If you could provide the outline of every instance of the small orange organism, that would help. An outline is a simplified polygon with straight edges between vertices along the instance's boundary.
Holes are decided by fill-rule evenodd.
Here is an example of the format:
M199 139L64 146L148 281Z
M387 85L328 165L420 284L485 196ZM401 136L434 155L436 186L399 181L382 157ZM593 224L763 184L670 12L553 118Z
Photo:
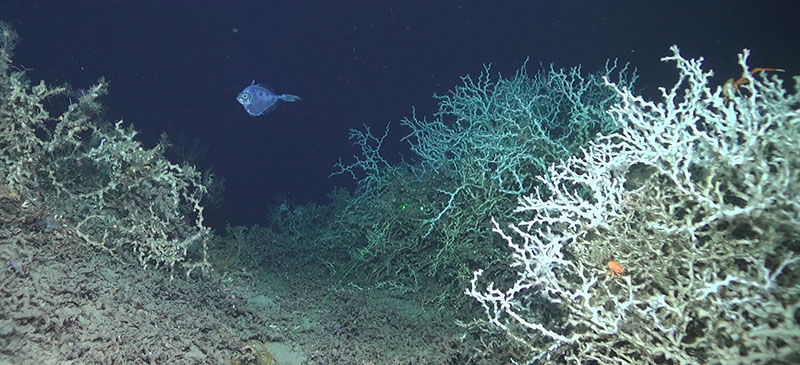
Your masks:
M742 77L736 80L729 79L724 83L723 88L723 95L726 101L727 102L731 101L739 90L739 86L749 83L749 79ZM784 69L770 68L754 68L749 74L753 75L760 72L784 72Z
M612 258L607 264L609 268L609 273L614 276L620 277L624 274L625 270L624 269L617 261Z

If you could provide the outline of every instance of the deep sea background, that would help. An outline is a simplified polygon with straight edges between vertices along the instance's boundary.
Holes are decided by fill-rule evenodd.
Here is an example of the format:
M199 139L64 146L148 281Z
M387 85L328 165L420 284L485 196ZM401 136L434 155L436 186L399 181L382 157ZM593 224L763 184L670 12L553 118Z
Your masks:
M672 64L658 61L676 43L685 57L704 56L718 83L740 76L736 56L744 47L752 50L749 66L784 68L787 76L800 74L800 50L797 1L455 1L451 0L369 1L23 1L1 0L0 18L10 23L22 37L14 56L15 65L29 69L29 78L86 89L102 75L111 82L110 94L104 98L108 119L133 123L148 146L155 145L163 131L173 140L204 144L208 148L199 165L227 178L224 206L206 213L211 226L266 224L270 207L285 200L296 202L323 202L333 186L355 187L355 182L347 175L328 177L340 156L347 164L358 151L348 140L348 129L369 125L378 134L389 121L393 124L383 154L392 161L413 157L399 140L407 132L398 122L416 107L417 116L431 116L437 109L433 94L445 94L459 83L460 75L476 75L490 62L494 71L510 76L529 57L529 74L534 75L540 64L568 68L582 63L585 72L597 71L608 58L630 63L639 69L641 93L653 96L659 86L672 86L677 72ZM284 105L264 117L251 118L235 100L235 96L254 79L281 93L298 94L304 101Z

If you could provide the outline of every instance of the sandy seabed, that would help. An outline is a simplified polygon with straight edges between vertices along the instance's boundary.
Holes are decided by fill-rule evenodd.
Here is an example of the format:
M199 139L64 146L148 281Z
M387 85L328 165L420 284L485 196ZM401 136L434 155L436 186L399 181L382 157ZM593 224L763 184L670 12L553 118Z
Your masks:
M41 213L18 197L0 193L0 364L409 364L439 364L458 363L459 353L464 351L456 337L455 323L439 318L407 299L345 286L336 290L331 289L330 281L324 282L310 270L286 271L292 263L254 273L242 270L233 275L215 272L184 274L181 270L143 269L129 252L118 252L115 256L84 244L66 229L46 224Z

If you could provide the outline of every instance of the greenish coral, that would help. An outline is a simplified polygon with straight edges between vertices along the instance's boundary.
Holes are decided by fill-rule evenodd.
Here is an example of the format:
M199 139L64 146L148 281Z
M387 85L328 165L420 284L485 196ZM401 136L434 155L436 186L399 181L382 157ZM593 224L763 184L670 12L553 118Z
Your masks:
M11 62L14 48L19 39L18 35L8 22L0 21L0 73L5 73Z
M576 153L597 135L614 131L617 126L605 110L620 98L604 82L602 78L612 76L630 88L636 78L635 74L610 62L602 72L584 76L579 67L568 70L549 68L529 78L524 66L510 79L491 79L488 66L477 79L468 77L447 96L441 96L439 112L430 120L413 116L401 122L411 130L405 138L415 155L415 160L392 165L380 153L389 129L377 136L368 128L350 131L350 137L362 152L350 166L339 161L335 174L349 173L358 180L359 187L353 199L352 209L341 213L352 222L348 229L356 233L350 256L360 270L347 271L350 280L360 286L390 288L403 293L416 292L428 303L440 307L457 307L466 302L460 293L470 280L470 268L483 262L502 263L502 242L486 239L490 216L511 219L513 206L521 192L539 184L536 178L551 164Z
M439 96L439 110L433 120L412 118L403 120L403 124L412 130L403 140L407 141L419 159L420 173L449 169L461 179L487 180L500 191L517 195L530 189L536 182L535 176L541 174L553 163L574 154L599 134L608 134L617 128L615 122L605 111L619 99L603 82L603 77L615 76L622 85L632 87L637 75L628 71L627 66L620 68L614 63L607 63L604 71L587 75L582 74L581 68L540 70L533 78L527 75L525 63L512 78L492 80L489 66L475 79L469 76L462 77L463 85L457 86L447 95Z

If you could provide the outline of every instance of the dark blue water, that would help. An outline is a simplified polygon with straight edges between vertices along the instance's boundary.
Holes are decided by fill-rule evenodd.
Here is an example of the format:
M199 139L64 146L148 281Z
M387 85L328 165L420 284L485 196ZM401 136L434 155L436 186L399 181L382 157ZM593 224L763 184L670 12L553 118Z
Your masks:
M327 178L339 156L348 161L357 150L347 140L347 130L366 124L381 132L387 122L393 122L384 155L395 162L406 149L398 140L406 134L398 122L416 106L418 116L431 115L437 109L432 93L445 93L459 83L459 76L481 72L484 63L492 63L494 70L510 76L528 56L531 75L540 64L570 67L582 63L586 72L598 70L607 58L618 58L638 67L644 94L657 92L656 87L674 83L675 66L658 61L677 43L686 57L706 56L706 65L714 69L719 83L739 74L735 56L743 48L753 49L750 66L784 68L790 76L798 73L800 46L792 1L607 1L243 1L230 3L201 1L155 2L93 1L72 2L0 1L0 18L12 24L22 39L16 50L15 65L31 68L30 79L69 84L83 89L104 75L111 83L111 94L105 98L109 118L134 123L148 145L154 145L164 131L174 140L208 147L197 163L227 178L224 206L207 212L211 225L265 223L270 205L287 199L299 202L322 201L334 185L354 187L349 175ZM234 97L254 79L278 92L299 95L303 101L284 105L264 116L251 118Z

